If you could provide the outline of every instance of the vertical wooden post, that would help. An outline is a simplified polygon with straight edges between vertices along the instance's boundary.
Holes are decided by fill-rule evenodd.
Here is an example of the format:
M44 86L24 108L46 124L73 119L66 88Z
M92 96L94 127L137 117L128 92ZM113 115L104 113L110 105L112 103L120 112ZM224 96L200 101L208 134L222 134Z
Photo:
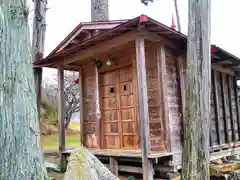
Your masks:
M62 154L62 153L65 149L65 123L64 106L65 102L64 101L64 71L62 67L61 66L58 70L58 111L59 129L59 144L60 162L60 167L63 168L64 168L65 164L65 160Z
M84 111L83 96L83 72L82 68L80 68L79 73L79 95L80 99L79 97L80 103L79 101L80 105L80 141L81 145L84 145L84 127L83 129L84 123Z
M212 77L211 75L212 87L213 94L214 106L215 115L216 123L217 139L219 145L221 145L223 143L221 137L220 119L221 118L219 112L219 101L218 97L219 97L217 85L217 76L215 71L213 70L211 71Z
M239 113L240 113L239 103L238 88L236 76L234 76L234 83L233 81L234 85L234 93L235 97L236 109L237 120L238 132L239 140L240 138L240 117Z
M168 100L167 89L166 74L166 60L165 47L162 45L158 48L157 53L157 59L158 71L158 75L161 81L161 87L159 87L163 90L161 90L163 99L163 110L165 131L165 144L167 147L168 152L171 152L171 138L169 122L169 111Z
M139 112L140 116L139 117L140 121L141 135L141 142L142 160L143 176L143 180L153 180L153 174L152 163L148 158L149 152L150 154L149 132L149 118L148 107L147 88L146 69L145 50L145 46L144 39L140 38L135 41L136 46L136 58L137 72L138 82L139 108Z
M232 77L230 75L226 75L227 77L226 76L227 86L228 96L229 104L229 108L230 118L232 133L232 139L235 143L236 139L236 134L234 124L235 126L234 121L233 115L232 100L232 89L231 91L232 85L231 87L232 83Z
M225 141L228 143L230 143L229 132L228 120L227 113L226 94L227 96L225 89L226 89L225 86L224 78L225 80L223 73L220 73L220 77L221 93L222 100L223 112L224 125Z
M111 171L114 175L118 177L118 170L119 172L118 167L118 160L116 158L112 157L110 157L109 161L110 161L109 165L110 163L110 167L109 167Z
M181 107L181 128L182 126L181 131L181 139L183 142L183 126L185 106L186 97L185 96L185 86L186 88L185 79L185 74L184 74L186 67L184 67L184 61L183 63L184 59L186 62L186 58L185 60L182 56L179 56L177 59L177 68L179 80L180 97Z
M96 121L97 125L97 146L100 150L101 139L100 124L101 111L100 110L100 103L99 94L100 96L99 91L99 74L98 69L99 68L95 67L96 81L96 86L95 91L96 89L95 96L96 104L95 102L96 108L96 117L97 123Z

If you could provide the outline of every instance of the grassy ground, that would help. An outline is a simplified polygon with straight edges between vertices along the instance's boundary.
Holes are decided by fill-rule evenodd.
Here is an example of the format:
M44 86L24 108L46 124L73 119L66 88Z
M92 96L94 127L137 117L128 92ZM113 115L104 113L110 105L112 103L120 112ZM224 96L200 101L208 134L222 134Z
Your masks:
M52 134L54 135L42 136L41 137L41 141L43 149L46 150L58 151L59 142L58 138L59 140L58 134ZM66 148L71 148L78 147L80 144L80 138L79 134L73 134L66 136Z
M79 135L80 129L80 124L75 122L71 123L70 123L69 127L72 131L71 133L67 133L65 141L66 145L66 148L71 148L78 147L80 144L80 133ZM59 141L59 134L58 132L50 135L42 135L41 137L41 141L43 149L49 151L58 151Z
M66 135L66 148L72 148L80 146L80 124L76 122L72 122L74 123L70 123L69 127L72 131L70 134ZM55 134L48 135L44 136L41 136L41 142L44 150L47 151L51 151L58 152L58 147L59 143L58 138L59 140L59 134L57 133ZM49 156L45 156L44 158L46 162L54 163L55 164L59 164L59 160L57 156L51 155ZM59 173L52 171L48 173L50 174L49 175L54 178L62 178L64 177L64 173ZM53 131L58 131L56 127L52 127L46 126L50 129L55 130ZM127 178L121 177L120 176L120 180L124 180Z

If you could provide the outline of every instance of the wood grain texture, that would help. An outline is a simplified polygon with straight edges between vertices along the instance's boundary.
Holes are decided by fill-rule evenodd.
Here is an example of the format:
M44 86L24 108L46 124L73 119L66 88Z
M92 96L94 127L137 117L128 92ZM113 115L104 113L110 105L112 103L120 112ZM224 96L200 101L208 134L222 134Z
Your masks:
M184 119L184 142L183 149L182 172L182 180L209 180L209 166L207 162L209 161L209 137L210 115L210 102L211 80L211 70L210 47L210 0L203 0L201 1L189 1L188 22L188 33L187 68L187 74L188 84L186 92L186 111Z
M59 152L61 152L65 151L65 115L64 104L65 106L64 97L64 72L63 68L59 68L58 71L58 111L59 129L60 130L59 137Z
M136 55L137 73L138 81L139 109L139 113L141 133L141 144L143 173L143 180L153 180L153 175L152 164L150 160L148 158L149 152L150 154L149 133L149 120L147 90L146 69L145 49L144 40L145 39L140 38L136 40Z
M148 46L150 47L145 47L146 49L146 62L147 80L148 100L149 122L149 131L151 150L154 151L160 152L164 152L166 149L165 142L166 144L165 133L166 133L163 114L163 105L162 86L161 75L160 62L160 58L158 58L157 50L157 46Z

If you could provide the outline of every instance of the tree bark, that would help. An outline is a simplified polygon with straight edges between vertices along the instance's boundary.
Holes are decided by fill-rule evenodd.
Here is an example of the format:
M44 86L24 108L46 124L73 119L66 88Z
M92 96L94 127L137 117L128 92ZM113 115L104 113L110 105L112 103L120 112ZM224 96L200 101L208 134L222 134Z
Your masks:
M193 0L189 0L189 10L188 33L188 42L187 65L188 63L187 72L187 86L184 119L184 143L183 150L182 173L182 180L205 180L209 179L209 136L210 114L210 106L211 70L210 47L210 0L203 0L199 1Z
M44 52L45 33L46 31L46 18L47 0L34 0L35 3L33 4L35 5L34 10L33 32L32 43L32 54L33 62L37 61L43 58ZM37 102L38 118L40 119L41 99L42 89L41 84L42 86L42 68L34 68L34 72L35 86L37 97Z
M91 20L94 21L105 21L109 20L109 15L108 0L91 0Z
M31 51L28 24L28 11L26 7L26 0L4 0L0 2L0 123L0 180L35 180L39 179L44 180L48 179L46 170L43 163L40 141L40 134L38 121L37 117L36 98L34 86L34 81L32 67Z
M181 32L181 28L180 17L179 13L178 8L177 0L174 0L174 4L176 15L177 21L177 25L178 27L177 28L179 32Z

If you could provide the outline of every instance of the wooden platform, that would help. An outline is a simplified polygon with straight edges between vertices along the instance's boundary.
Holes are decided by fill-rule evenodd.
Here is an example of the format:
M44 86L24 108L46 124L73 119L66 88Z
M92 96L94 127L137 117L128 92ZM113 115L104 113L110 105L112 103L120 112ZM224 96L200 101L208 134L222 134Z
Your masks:
M110 150L90 150L95 156L115 174L118 175L119 172L138 174L142 174L143 171L142 166L142 156L141 151L130 151ZM153 174L158 175L159 173L167 176L173 172L174 178L175 178L181 168L181 152L175 153L176 154L170 153L163 153L153 152L147 156L151 163ZM236 154L240 154L240 147L232 148L225 146L222 148L210 148L210 159L211 161L225 157L230 156L234 153ZM65 158L69 156L73 150L71 149L63 152L62 154Z
M135 158L141 158L142 156L142 155L141 151L128 151L112 150L90 150L92 149L88 150L96 156L105 156L118 157ZM154 159L159 158L172 156L174 154L172 153L163 153L153 152L147 157L150 159ZM63 152L62 153L62 154L67 154L65 155L72 154L70 153L74 150L70 149Z

